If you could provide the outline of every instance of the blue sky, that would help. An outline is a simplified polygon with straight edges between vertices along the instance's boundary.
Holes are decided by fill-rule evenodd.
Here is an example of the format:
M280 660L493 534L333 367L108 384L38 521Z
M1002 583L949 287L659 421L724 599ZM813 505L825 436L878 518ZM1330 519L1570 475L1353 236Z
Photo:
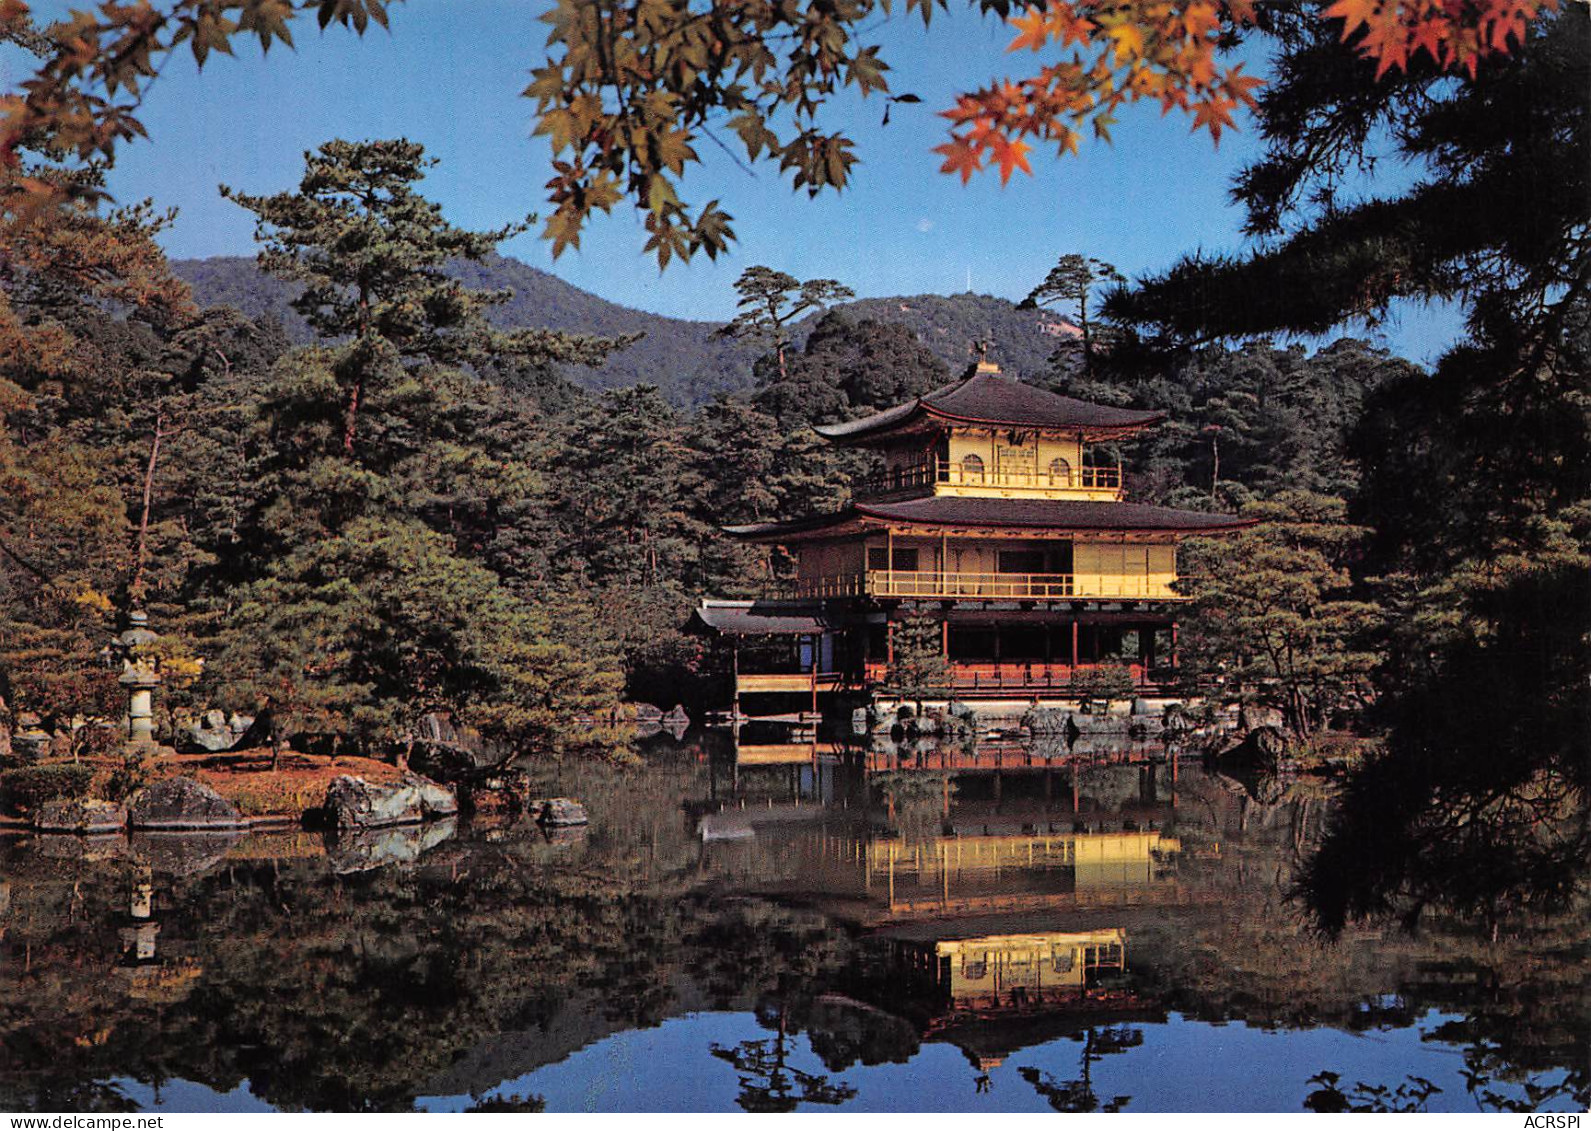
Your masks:
M1077 251L1109 260L1131 275L1164 268L1186 252L1241 250L1241 213L1227 198L1231 175L1256 151L1252 130L1226 135L1217 149L1183 117L1145 106L1123 114L1112 145L1086 144L1077 158L1034 154L1035 177L976 177L968 187L937 171L945 123L934 113L992 77L1025 73L1035 56L1005 54L1010 30L954 4L926 33L917 17L898 14L871 31L895 66L892 89L921 95L921 105L895 105L890 126L882 127L883 101L845 96L828 119L850 129L863 161L849 190L809 201L764 165L748 175L707 142L681 194L694 205L716 198L734 216L739 242L727 257L659 270L640 251L645 238L635 213L622 209L591 224L580 249L554 261L533 233L505 243L501 250L617 303L674 316L721 320L734 313L733 280L750 264L765 264L802 277L835 277L864 296L967 290L1019 299L1062 253ZM251 217L216 194L219 183L258 193L295 185L305 152L328 138L410 137L442 161L424 187L455 223L475 229L499 225L542 207L548 148L532 137L531 104L518 96L546 38L535 0L409 0L392 6L392 33L317 32L311 19L296 22L297 50L274 48L266 59L252 42L239 40L236 58L214 57L200 75L186 53L174 57L148 95L142 117L152 139L121 149L110 187L120 200L150 197L181 212L164 242L173 257L253 253ZM1413 360L1430 361L1458 331L1452 310L1413 308L1372 335ZM8 86L19 78L16 58L3 59Z

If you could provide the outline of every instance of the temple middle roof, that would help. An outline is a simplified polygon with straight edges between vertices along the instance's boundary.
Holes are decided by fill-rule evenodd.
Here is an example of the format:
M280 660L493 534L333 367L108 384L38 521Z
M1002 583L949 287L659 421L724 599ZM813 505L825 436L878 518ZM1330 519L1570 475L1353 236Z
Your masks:
M987 528L1083 532L1207 534L1231 531L1255 525L1254 519L1137 503L1072 500L933 496L896 502L854 502L841 511L784 522L767 522L723 528L732 536L750 541L777 541L795 536L825 536L862 528L897 525L930 527Z
M834 442L861 443L910 426L921 419L930 418L950 423L1067 431L1127 432L1163 421L1164 413L1098 405L1043 390L1007 376L990 363L978 363L966 378L932 391L910 401L854 421L814 427L819 434Z

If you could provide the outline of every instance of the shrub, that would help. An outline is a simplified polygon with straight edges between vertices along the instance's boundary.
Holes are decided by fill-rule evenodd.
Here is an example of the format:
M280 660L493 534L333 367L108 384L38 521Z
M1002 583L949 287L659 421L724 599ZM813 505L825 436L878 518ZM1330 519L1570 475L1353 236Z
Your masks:
M1131 698L1137 691L1130 669L1117 665L1107 665L1083 671L1074 678L1072 688L1075 694L1098 699L1120 699Z
M110 774L104 786L105 799L113 801L122 801L149 783L152 777L148 760L143 753L136 750L129 750L123 757L121 765Z
M16 769L0 774L0 793L13 807L26 810L34 808L46 801L62 798L76 798L84 796L94 775L93 766L76 763L54 763Z

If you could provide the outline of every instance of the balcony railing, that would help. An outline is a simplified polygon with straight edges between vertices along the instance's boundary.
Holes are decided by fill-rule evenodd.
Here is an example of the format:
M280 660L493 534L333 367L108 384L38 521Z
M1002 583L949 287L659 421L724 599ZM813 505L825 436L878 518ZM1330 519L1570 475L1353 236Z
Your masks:
M964 462L953 462L934 459L890 469L859 481L855 492L862 496L882 495L937 484L965 487L1052 489L1119 490L1122 485L1120 468L1084 466L1061 473L1045 470L1006 468L969 469Z
M915 598L1022 599L1092 598L1183 599L1165 580L1140 576L1105 576L1091 575L874 570L861 573L799 579L788 584L786 595L804 599L856 597Z
M1176 669L1162 666L1151 669L1139 662L1094 661L1072 666L1063 662L1029 661L958 660L950 662L950 687L959 691L983 691L994 690L1027 691L1043 690L1060 692L1074 690L1089 673L1106 667L1126 669L1135 685L1169 683L1176 680ZM865 665L864 680L872 684L885 684L888 680L888 664L878 661L871 661Z

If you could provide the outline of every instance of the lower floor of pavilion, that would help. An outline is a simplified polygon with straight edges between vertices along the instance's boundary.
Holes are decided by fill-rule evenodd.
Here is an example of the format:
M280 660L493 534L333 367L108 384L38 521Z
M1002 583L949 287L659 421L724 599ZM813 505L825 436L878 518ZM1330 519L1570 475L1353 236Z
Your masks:
M1146 695L1173 685L1177 676L1177 629L1172 607L1152 602L1058 602L1040 608L985 604L972 607L905 603L883 606L874 603L706 602L698 609L691 623L716 640L729 686L724 689L737 704L743 695L807 695L816 711L821 696L887 696L896 670L895 648L901 622L913 613L927 614L939 623L939 647L948 667L946 693L958 698L1065 697L1088 694L1105 671Z

